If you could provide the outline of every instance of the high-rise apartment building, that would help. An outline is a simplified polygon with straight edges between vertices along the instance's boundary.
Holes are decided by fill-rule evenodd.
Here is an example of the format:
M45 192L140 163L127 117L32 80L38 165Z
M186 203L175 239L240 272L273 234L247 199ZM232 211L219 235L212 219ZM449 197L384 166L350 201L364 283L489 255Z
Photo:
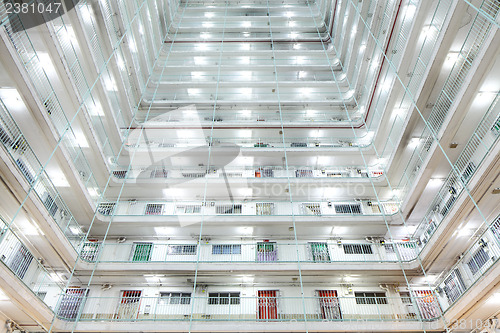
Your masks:
M500 104L500 2L494 0L67 0L5 0L0 2L0 231L0 322L1 332L495 332L500 308Z

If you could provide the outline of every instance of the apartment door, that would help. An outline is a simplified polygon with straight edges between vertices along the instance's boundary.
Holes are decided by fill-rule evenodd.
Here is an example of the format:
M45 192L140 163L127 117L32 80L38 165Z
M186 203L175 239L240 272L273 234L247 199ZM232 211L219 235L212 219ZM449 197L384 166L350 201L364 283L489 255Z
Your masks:
M331 261L330 260L330 259L328 247L327 243L321 242L310 242L309 244L312 261L317 262Z
M276 290L259 290L258 293L258 320L273 320L278 319L277 297L278 291Z
M277 244L274 242L258 242L257 245L257 261L262 262L273 262L277 261Z
M318 298L321 312L321 319L332 320L337 320L342 319L337 291L335 290L316 290L316 294Z
M84 302L84 300L88 293L88 289L80 288L68 288L62 298L60 305L58 309L58 316L66 320L75 320L77 317L81 307Z
M117 319L137 319L140 302L141 295L142 291L132 290L126 290L121 292L122 294L119 306L117 315Z

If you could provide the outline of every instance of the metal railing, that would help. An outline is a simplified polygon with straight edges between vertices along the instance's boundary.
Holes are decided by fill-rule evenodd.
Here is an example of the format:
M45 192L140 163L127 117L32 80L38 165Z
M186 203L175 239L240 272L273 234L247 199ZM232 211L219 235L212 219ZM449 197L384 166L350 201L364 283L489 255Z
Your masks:
M57 294L63 293L64 289L59 276L55 273L50 273L35 256L30 251L17 236L13 233L4 219L0 216L0 228L1 232L0 243L0 260L23 284L39 298L43 301L46 294L49 292ZM52 310L55 310L52 305Z
M209 137L203 138L197 137L188 139L182 138L167 138L163 137L155 138L148 137L148 141L143 139L139 142L135 140L129 139L125 146L129 149L135 148L138 152L145 151L172 148L191 148L204 147L208 148L210 146L224 148L225 145L231 145L235 148L276 148L281 149L285 146L287 149L324 148L356 148L368 148L372 144L370 135L366 135L364 140L355 141L349 138L315 137L286 138L276 137L259 137L243 138L229 137L225 138L219 137Z
M380 204L367 200L345 202L331 201L310 201L302 202L276 201L263 200L241 201L160 201L156 200L144 201L130 200L132 201L104 202L97 207L97 212L103 216L125 217L130 216L147 216L151 217L172 216L180 219L192 216L233 216L259 216L263 219L267 216L302 216L317 217L326 216L349 217L374 216L390 216L398 214L398 202L384 202Z
M184 293L180 296L150 297L142 297L140 291L129 297L89 297L67 295L58 310L58 317L65 320L90 321L243 321L281 322L286 321L348 321L355 320L378 321L431 321L439 317L440 311L438 303L432 296L404 298L398 297L286 297L282 296L242 297L238 295L212 297L200 296L191 297L190 293ZM280 293L275 290L274 294Z
M418 255L418 247L415 242L379 243L357 243L334 241L316 241L295 243L288 241L245 243L224 241L220 242L203 243L159 242L140 241L132 243L112 243L108 241L104 243L100 242L86 242L80 254L81 258L87 262L112 263L188 263L250 263L267 264L290 263L331 263L342 262L387 263L410 262L416 259Z
M484 232L477 236L477 240L460 256L460 260L443 276L437 284L436 292L442 308L447 310L460 300L463 295L478 282L496 265L498 265L500 258L500 214L489 224Z
M263 180L274 179L302 178L309 179L313 178L330 179L334 179L343 178L351 180L358 179L370 179L379 180L384 175L380 168L375 168L368 170L364 167L349 167L327 166L320 167L300 166L288 166L288 168L280 166L243 166L239 167L231 166L226 166L222 168L218 168L190 167L174 167L152 166L147 167L133 166L130 170L117 168L112 173L116 180L141 180L152 179L156 180L165 179L175 179L216 178L262 178Z
M0 101L0 141L14 164L16 164L27 183L43 205L74 248L76 249L84 237L83 233L80 226L65 203L58 191L45 171L42 172L42 165L36 156L19 128L1 100Z
M420 239L423 247L426 244L451 210L461 195L466 195L467 186L475 174L484 159L498 140L500 136L500 97L500 93L496 93L493 102L459 156L453 167L454 168L449 174L436 196L430 205L426 214L418 226L413 236L414 239Z

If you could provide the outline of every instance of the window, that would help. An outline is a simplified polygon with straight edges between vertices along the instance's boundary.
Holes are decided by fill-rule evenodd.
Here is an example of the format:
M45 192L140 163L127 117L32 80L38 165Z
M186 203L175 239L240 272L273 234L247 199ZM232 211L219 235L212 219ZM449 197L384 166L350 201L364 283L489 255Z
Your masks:
M328 246L326 242L311 242L307 245L309 245L310 251L312 257L312 261L317 262L331 261L330 260Z
M52 217L54 217L57 211L58 207L50 194L47 194L47 196L44 202L44 204L47 209Z
M241 214L242 212L242 205L240 204L237 204L233 205L217 205L216 208L216 214Z
M375 292L355 292L356 304L387 304L387 299L385 293Z
M464 171L462 174L462 179L465 184L470 178L473 174L476 168L474 163L473 162L469 162Z
M87 261L92 262L96 260L99 251L100 243L96 241L89 241L84 243L80 256L82 259Z
M98 208L98 212L103 215L112 215L115 205L115 203L101 203Z
M212 248L212 254L241 254L241 245L225 244L223 245L213 245Z
M345 254L373 254L371 245L369 244L345 244L344 243L343 248Z
M113 171L113 175L118 179L124 179L126 177L127 171L128 170L121 170L117 171Z
M191 214L197 214L201 213L201 205L185 205L181 206L177 206L176 209L176 213Z
M150 178L167 178L168 174L168 171L164 168L158 168L160 169L155 169L151 171L150 176Z
M274 203L256 203L256 215L273 215L274 211Z
M338 214L362 214L361 209L361 204L357 203L355 204L336 204L334 205L335 209L335 212Z
M302 169L298 169L300 170L296 170L295 175L296 173L296 178L309 178L313 177L313 172L312 170Z
M33 182L34 178L33 174L31 171L21 159L17 159L16 162L20 170L25 177L27 181L31 184Z
M190 173L182 173L182 176L185 178L201 178L205 177L206 173L205 172L201 173L192 172Z
M147 204L146 207L145 211L145 215L161 215L163 211L164 204Z
M303 213L306 215L321 215L321 208L319 203L305 203L303 204L302 205Z
M222 305L227 304L236 305L240 304L240 292L218 292L214 293L209 293L209 295L208 304L213 305Z
M255 173L255 177L258 178L269 178L274 177L274 170L270 168L259 168Z
M179 292L160 292L160 297L158 301L159 304L190 304L191 298L191 293Z
M168 248L168 254L175 255L195 255L196 253L197 245L169 245Z
M467 264L473 275L477 273L488 261L490 258L488 254L485 250L484 247L480 247L474 254L471 259L467 262Z

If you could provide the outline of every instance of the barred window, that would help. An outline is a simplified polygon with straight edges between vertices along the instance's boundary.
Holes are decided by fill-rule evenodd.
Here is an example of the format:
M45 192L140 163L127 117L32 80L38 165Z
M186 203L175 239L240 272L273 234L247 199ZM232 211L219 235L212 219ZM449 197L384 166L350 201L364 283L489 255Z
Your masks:
M208 304L213 305L223 305L228 304L235 305L240 304L240 292L218 292L214 293L209 293L209 295Z
M335 209L336 214L361 214L361 204L357 203L353 203L351 204L336 204L334 205Z
M356 304L387 304L387 299L385 293L375 292L355 292Z
M163 211L164 204L147 204L146 207L145 211L145 215L160 215L164 212Z
M220 245L213 245L212 248L212 254L241 254L241 245L233 244L222 244Z
M242 205L240 204L237 204L233 205L217 205L216 208L216 214L241 214L242 212Z
M181 292L160 292L160 297L158 301L159 304L190 304L191 298L191 293Z
M197 245L169 245L168 248L168 254L175 255L195 255L196 253Z
M373 254L372 248L370 244L343 244L343 249L345 254Z

